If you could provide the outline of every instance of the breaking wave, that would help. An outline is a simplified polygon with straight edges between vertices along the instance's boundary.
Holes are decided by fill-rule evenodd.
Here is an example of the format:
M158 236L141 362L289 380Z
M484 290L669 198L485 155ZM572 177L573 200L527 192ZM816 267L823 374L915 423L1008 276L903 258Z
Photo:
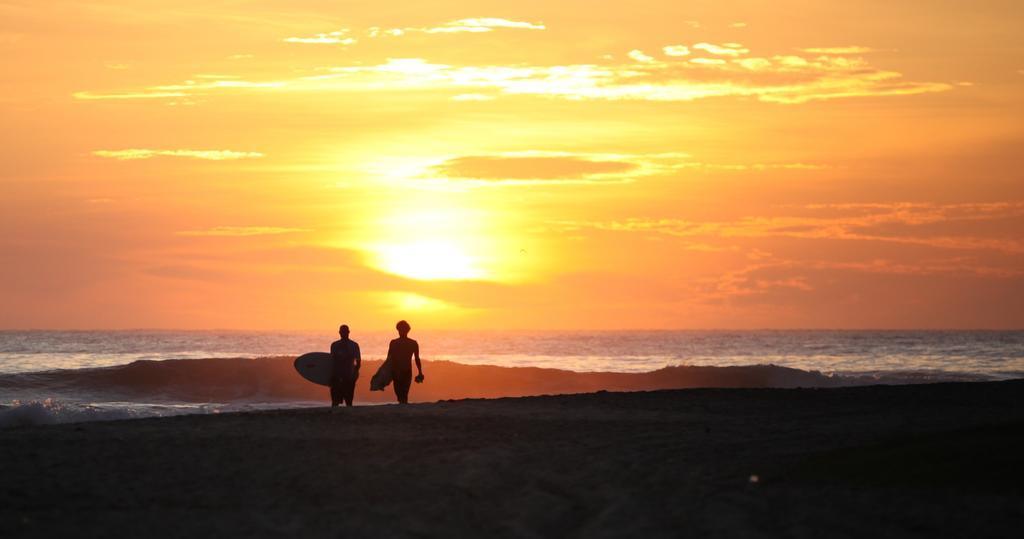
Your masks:
M558 393L573 393L603 390L623 391L704 387L764 388L825 387L877 384L904 384L959 381L981 381L998 379L990 375L933 371L894 371L847 373L826 373L769 365L716 367L704 366L672 366L645 373L578 372L534 367L503 367L435 361L426 364L427 383L415 388L420 400L516 396ZM165 360L159 361L139 360L126 365L99 368L49 371L0 375L0 394L47 398L63 395L104 397L115 400L162 400L193 403L208 402L320 400L326 388L307 382L294 371L292 357L266 358L218 358ZM367 380L380 361L363 361L363 379ZM378 393L371 394L360 382L358 390L366 393L363 400L389 396Z

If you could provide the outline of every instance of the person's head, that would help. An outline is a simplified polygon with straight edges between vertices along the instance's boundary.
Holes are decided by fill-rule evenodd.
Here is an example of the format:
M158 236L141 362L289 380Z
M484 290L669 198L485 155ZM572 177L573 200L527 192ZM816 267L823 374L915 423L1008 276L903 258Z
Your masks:
M401 320L396 324L396 328L400 335L403 337L407 336L411 328L410 324L406 320Z
M345 324L344 324L339 327L339 335L344 339L349 337L350 331L349 327Z

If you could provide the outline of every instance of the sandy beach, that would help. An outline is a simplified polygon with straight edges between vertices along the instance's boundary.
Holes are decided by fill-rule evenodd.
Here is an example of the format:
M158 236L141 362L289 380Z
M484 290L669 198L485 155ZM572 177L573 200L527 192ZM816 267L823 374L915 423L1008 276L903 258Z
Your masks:
M817 389L702 389L449 401L425 404L356 407L332 415L325 408L25 427L0 431L0 534L4 537L126 537L265 536L354 537L435 536L581 537L607 536L846 537L1006 537L1016 535L1024 512L1024 381Z

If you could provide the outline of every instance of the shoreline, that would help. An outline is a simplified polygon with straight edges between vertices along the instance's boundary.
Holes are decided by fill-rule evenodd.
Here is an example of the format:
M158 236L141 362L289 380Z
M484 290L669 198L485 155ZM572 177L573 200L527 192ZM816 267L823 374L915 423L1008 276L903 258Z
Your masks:
M178 536L216 533L229 536L527 535L672 536L684 531L706 535L864 536L868 534L994 536L1013 534L1024 506L1024 471L1015 463L1024 448L1024 380L811 389L695 389L456 400L405 406L366 406L330 414L325 407L20 427L0 430L0 534L9 537L54 536Z
M409 398L415 402L433 402L452 399L518 397L552 394L570 394L602 391L644 391L695 388L817 388L950 382L975 382L1000 381L995 375L940 371L891 371L844 373L800 369L764 363L735 366L668 366L641 372L578 372L574 370L521 366L476 365L437 360L425 364L426 383L413 385ZM0 394L6 399L30 403L51 399L76 403L101 402L233 405L328 401L329 388L306 381L294 370L294 357L214 358L153 360L106 367L0 374ZM355 392L355 402L361 404L394 402L393 390L369 391L369 381L381 361L365 359ZM1022 377L1024 372L1001 373L1006 378Z

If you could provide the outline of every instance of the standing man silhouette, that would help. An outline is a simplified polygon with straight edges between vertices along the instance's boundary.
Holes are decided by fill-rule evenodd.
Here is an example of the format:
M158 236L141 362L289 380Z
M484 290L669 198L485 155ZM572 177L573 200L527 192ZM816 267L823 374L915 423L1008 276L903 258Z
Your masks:
M407 338L411 328L408 322L402 320L397 323L396 328L399 333L399 338L390 341L387 360L391 363L393 386L399 404L408 404L408 394L412 380L411 361L414 356L418 374L415 381L420 384L424 379L417 341Z
M359 344L349 338L350 331L348 325L340 325L339 330L340 340L333 342L331 346L331 354L333 361L333 370L330 388L332 408L336 408L343 402L348 406L352 406L355 386L361 364L361 357Z

